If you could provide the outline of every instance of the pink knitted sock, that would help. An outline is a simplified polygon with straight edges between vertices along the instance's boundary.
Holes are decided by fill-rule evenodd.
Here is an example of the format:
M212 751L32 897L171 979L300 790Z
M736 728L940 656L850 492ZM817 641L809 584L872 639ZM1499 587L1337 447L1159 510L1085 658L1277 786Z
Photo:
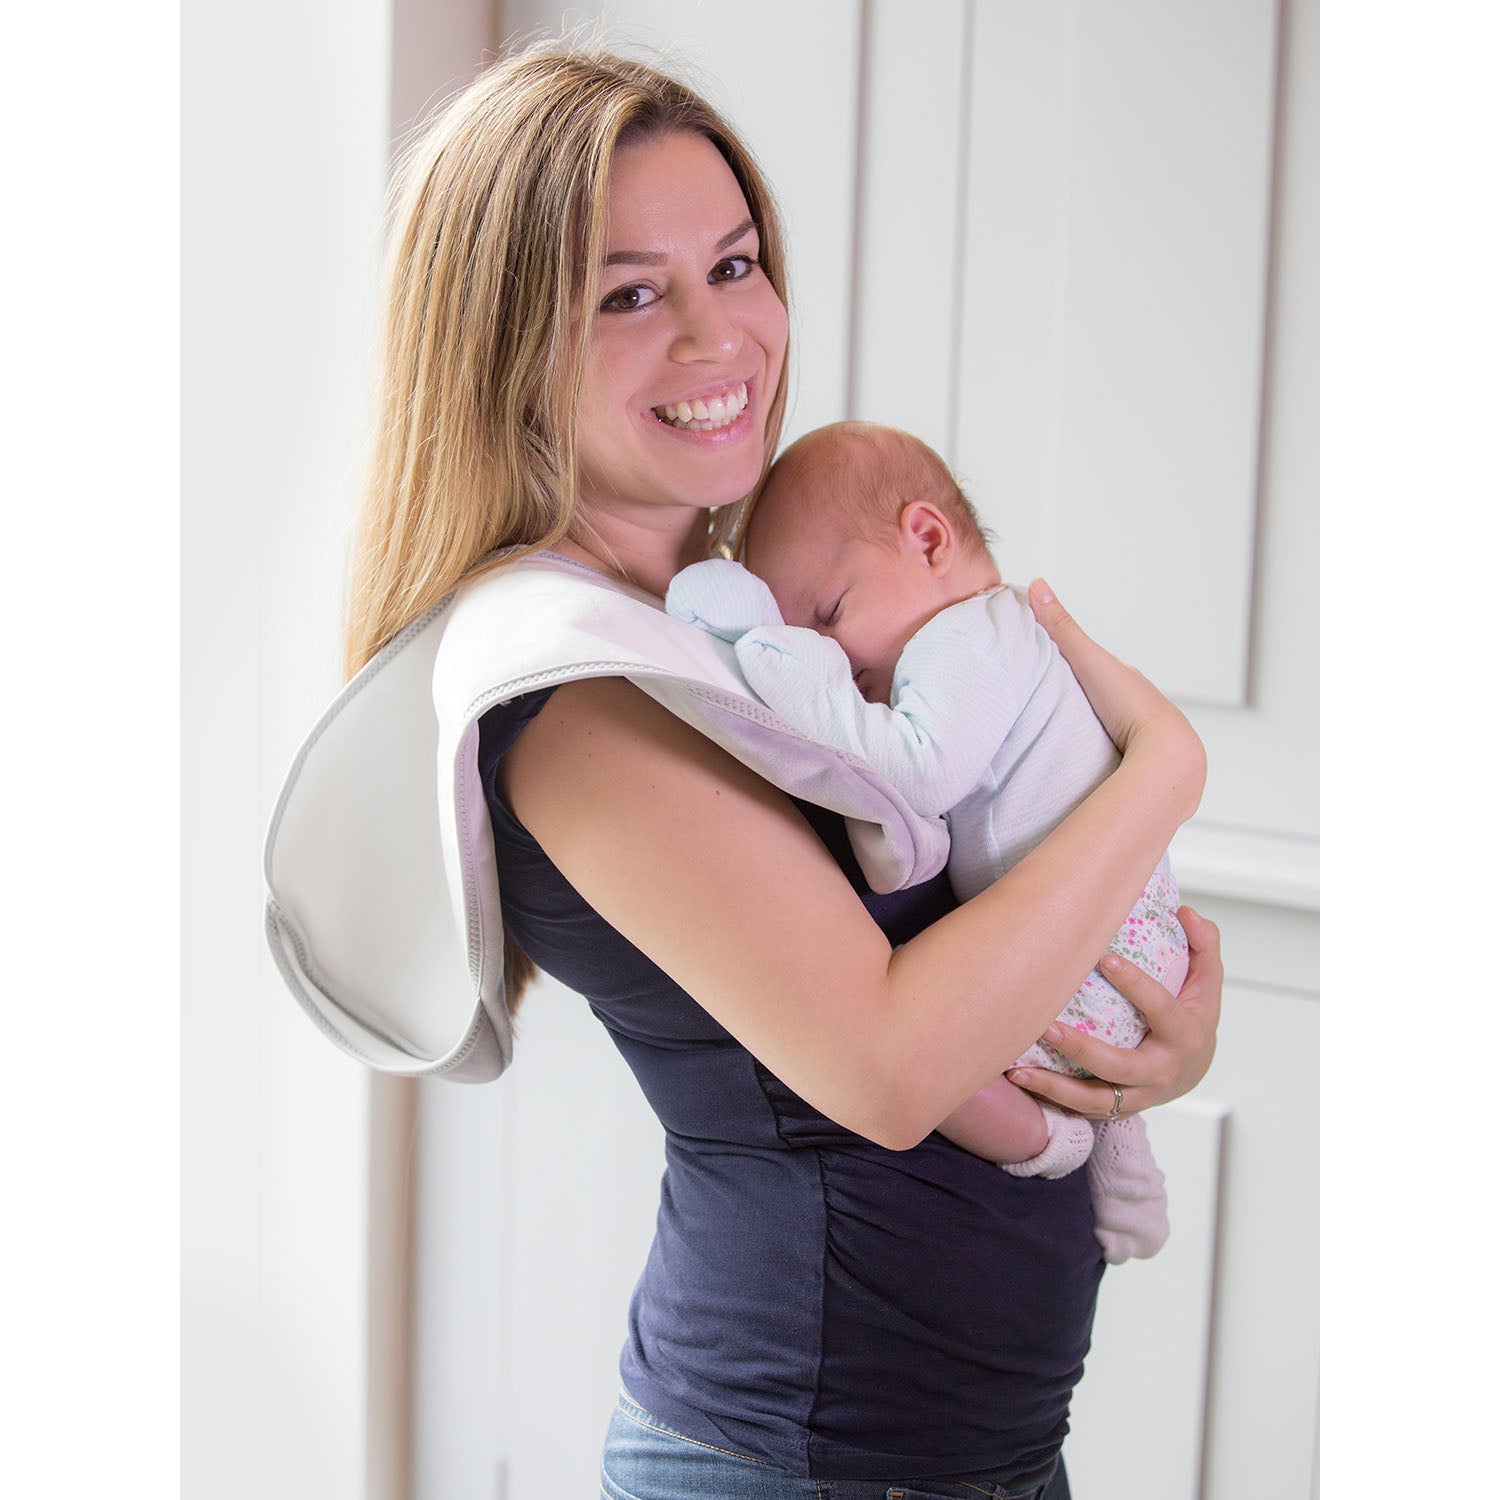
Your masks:
M1094 1147L1088 1161L1088 1175L1095 1219L1095 1233L1108 1263L1117 1265L1131 1258L1151 1258L1164 1246L1169 1234L1164 1178L1152 1156L1143 1119L1137 1115L1097 1123Z
M1016 1163L999 1163L1006 1172L1021 1177L1039 1176L1056 1179L1070 1174L1086 1161L1094 1147L1094 1133L1090 1122L1078 1116L1068 1115L1043 1104L1042 1109L1048 1129L1048 1141L1042 1152L1027 1160Z

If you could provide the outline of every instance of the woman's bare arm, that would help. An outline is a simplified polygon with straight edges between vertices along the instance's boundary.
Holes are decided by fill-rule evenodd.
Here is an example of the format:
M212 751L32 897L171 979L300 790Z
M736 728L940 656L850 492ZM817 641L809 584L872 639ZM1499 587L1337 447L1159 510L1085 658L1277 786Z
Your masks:
M1019 1085L1056 1104L1087 1116L1107 1116L1116 1102L1113 1084L1121 1087L1120 1112L1133 1113L1185 1094L1203 1078L1214 1057L1223 979L1217 926L1186 906L1178 912L1190 946L1190 969L1177 996L1135 966L1113 954L1103 955L1100 967L1144 1016L1150 1031L1137 1050L1118 1049L1056 1021L1043 1034L1059 1051L1106 1083L1080 1079L1042 1069L1019 1070L1010 1075ZM1160 708L1157 690L1092 640L1065 611L1044 579L1031 583L1028 602L1069 663L1096 712L1118 746L1125 746L1142 716L1149 717Z
M564 685L523 733L504 762L505 790L515 811L584 899L685 988L766 1066L828 1116L876 1142L900 1148L921 1140L953 1109L1024 1050L1060 1010L1123 919L1176 828L1197 803L1196 739L1161 708L1138 716L1123 766L1003 881L924 931L895 954L815 834L783 795L624 681L604 679Z

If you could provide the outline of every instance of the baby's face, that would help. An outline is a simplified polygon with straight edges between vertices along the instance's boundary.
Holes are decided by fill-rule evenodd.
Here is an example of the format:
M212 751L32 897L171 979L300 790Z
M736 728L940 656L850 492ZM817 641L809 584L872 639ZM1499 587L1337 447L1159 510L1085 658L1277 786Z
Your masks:
M859 689L868 702L889 703L895 666L907 642L932 616L953 602L946 581L936 578L921 551L903 545L893 524L889 543L848 536L815 496L790 493L787 485L768 490L754 513L746 555L748 566L768 583L787 624L809 627L834 639L848 656Z

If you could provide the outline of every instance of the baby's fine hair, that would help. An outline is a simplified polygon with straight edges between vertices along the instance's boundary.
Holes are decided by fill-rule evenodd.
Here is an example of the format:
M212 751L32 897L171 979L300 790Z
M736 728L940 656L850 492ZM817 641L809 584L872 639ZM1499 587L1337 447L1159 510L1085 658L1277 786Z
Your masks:
M919 438L901 429L850 419L815 429L789 446L772 467L761 493L788 482L814 487L829 516L863 539L894 545L899 518L905 507L916 500L926 502L943 514L953 528L959 549L967 553L987 552L990 539L965 491L937 452Z

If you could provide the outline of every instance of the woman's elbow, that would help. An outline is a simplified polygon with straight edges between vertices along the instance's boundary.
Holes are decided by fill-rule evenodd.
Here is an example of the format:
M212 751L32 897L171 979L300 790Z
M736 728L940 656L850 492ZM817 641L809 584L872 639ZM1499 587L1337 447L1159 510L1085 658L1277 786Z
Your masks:
M880 1120L869 1120L858 1125L850 1124L848 1128L865 1140L883 1149L894 1152L903 1152L911 1150L927 1138L932 1130L914 1127L903 1122Z
M1174 755L1172 761L1172 790L1177 801L1180 818L1184 822L1198 811L1207 778L1207 757L1203 741L1183 716L1174 743Z
M918 1127L906 1127L883 1132L883 1138L875 1139L874 1143L891 1152L905 1152L913 1149L927 1139L932 1133L933 1127L924 1124Z
M926 1140L945 1115L916 1097L909 1078L888 1090L872 1091L862 1099L858 1108L846 1112L846 1117L839 1122L871 1143L891 1151L902 1152L912 1149Z
M1201 739L1196 732L1189 729L1188 739L1183 752L1183 789L1185 797L1185 819L1192 816L1198 809L1206 784L1208 768L1206 750Z

